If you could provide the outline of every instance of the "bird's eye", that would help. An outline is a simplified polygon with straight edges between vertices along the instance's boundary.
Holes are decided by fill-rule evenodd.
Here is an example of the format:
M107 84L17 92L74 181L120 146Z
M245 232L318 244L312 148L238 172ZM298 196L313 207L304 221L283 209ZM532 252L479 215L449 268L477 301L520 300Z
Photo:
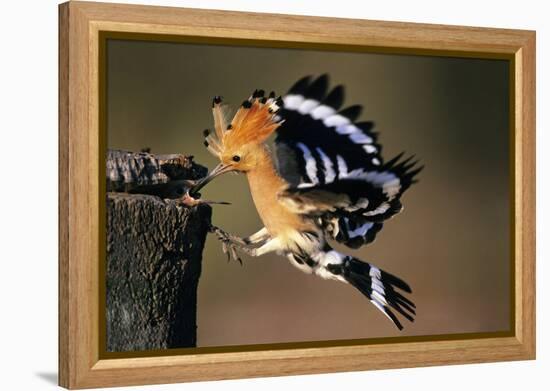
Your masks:
M239 162L241 158L239 157L241 156L235 155L232 157L232 160L235 162Z

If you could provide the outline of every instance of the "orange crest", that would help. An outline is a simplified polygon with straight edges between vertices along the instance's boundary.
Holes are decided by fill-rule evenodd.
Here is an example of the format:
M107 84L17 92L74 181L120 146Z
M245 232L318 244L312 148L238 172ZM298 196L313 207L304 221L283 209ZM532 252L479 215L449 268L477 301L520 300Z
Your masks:
M249 99L244 101L232 120L230 124L227 124L222 103L221 97L218 96L214 97L212 105L216 137L207 130L205 132L205 144L210 152L219 158L225 149L231 149L246 144L262 144L278 127L283 122L278 119L276 115L283 103L281 97L276 97L272 91L268 97L264 97L264 90L256 90Z

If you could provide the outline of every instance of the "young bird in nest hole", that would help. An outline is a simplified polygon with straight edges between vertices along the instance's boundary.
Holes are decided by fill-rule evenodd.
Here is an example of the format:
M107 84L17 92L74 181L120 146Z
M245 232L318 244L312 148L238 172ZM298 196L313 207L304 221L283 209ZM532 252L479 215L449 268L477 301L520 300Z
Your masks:
M201 188L217 176L229 172L238 172L246 175L255 206L264 226L261 230L245 238L236 237L213 225L212 230L222 242L224 251L231 258L241 261L238 252L254 256L275 252L288 258L293 265L302 271L326 279L331 279L353 285L401 330L403 326L394 311L410 321L414 320L415 304L403 294L412 292L409 285L399 278L368 263L334 250L329 243L329 239L355 249L372 242L382 227L384 222L402 210L400 197L415 181L415 176L421 169L412 158L402 159L402 154L384 163L372 122L356 122L363 107L355 105L341 109L344 98L344 89L339 85L328 92L328 75L323 75L314 80L308 76L298 81L284 97L276 97L273 92L266 97L263 90L257 90L243 103L229 124L224 115L221 97L215 96L212 107L216 134L205 131L205 147L221 161L206 177L198 182L185 197L193 198ZM272 133L276 133L276 157L272 156L265 142Z

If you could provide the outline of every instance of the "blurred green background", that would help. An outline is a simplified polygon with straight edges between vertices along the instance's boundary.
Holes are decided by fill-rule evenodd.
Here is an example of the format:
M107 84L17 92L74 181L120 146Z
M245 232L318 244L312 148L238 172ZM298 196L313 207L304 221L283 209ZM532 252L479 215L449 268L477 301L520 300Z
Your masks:
M404 211L385 224L374 243L358 251L344 250L399 276L412 285L418 318L414 324L404 321L405 329L401 333L365 298L350 286L304 274L290 265L285 258L273 254L257 258L244 257L245 264L227 263L217 240L210 234L204 253L198 308L198 346L209 346L367 338L373 337L502 331L510 328L510 247L508 118L509 112L508 93L509 69L507 61L268 48L109 40L108 45L107 85L108 147L136 151L149 146L153 153L181 153L195 155L196 161L211 168L217 163L203 146L202 129L212 128L211 98L221 94L235 108L257 88L284 93L295 80L307 74L330 73L333 85L344 84L347 90L346 104L364 104L363 120L375 120L386 160L404 150L419 157L425 166L418 184L412 186L403 197ZM232 206L214 206L213 222L234 234L247 235L262 227L253 205L244 176L225 175L202 190L204 198L233 202Z

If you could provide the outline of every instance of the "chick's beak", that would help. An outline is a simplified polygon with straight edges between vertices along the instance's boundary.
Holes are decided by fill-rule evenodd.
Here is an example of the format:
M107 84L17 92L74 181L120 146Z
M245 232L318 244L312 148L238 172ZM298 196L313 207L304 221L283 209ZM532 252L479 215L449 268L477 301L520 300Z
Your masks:
M225 173L233 170L233 167L231 165L227 165L220 163L213 169L208 173L208 175L201 179L189 190L189 194L192 196L195 194L206 185L215 178Z

